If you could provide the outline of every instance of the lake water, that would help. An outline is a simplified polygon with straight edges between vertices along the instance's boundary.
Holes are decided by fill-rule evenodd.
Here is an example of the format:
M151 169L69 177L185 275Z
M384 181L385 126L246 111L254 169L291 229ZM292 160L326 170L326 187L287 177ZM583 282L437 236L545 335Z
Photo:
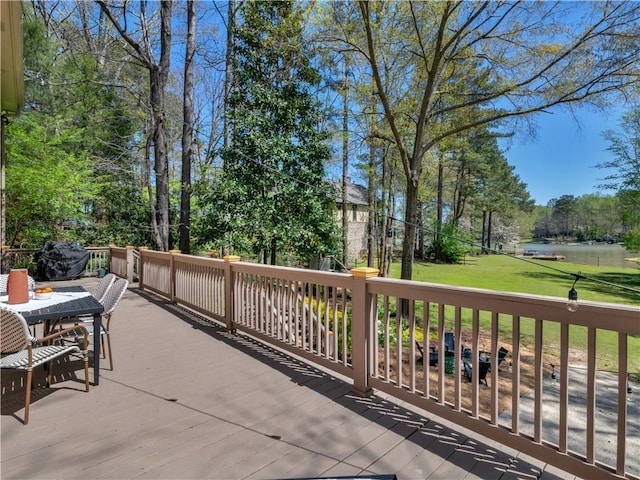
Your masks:
M540 254L557 255L562 255L566 257L565 261L580 264L602 266L632 268L638 268L638 263L624 259L640 257L640 253L627 251L623 246L606 244L590 245L579 244L575 245L551 244L524 243L518 245L518 254L525 250L537 250ZM510 250L505 247L506 252Z

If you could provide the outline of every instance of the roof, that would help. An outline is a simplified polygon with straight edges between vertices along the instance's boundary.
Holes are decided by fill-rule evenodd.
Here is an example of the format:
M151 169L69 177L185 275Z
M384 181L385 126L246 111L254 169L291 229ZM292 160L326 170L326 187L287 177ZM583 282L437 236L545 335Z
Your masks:
M368 205L368 193L367 188L361 185L349 182L347 185L347 204L356 205ZM338 204L342 204L341 186L341 182L333 182L336 187L336 201Z
M23 58L23 32L21 20L22 10L21 2L2 0L0 4L0 56L1 75L0 82L0 108L3 113L16 114L24 107L24 81Z

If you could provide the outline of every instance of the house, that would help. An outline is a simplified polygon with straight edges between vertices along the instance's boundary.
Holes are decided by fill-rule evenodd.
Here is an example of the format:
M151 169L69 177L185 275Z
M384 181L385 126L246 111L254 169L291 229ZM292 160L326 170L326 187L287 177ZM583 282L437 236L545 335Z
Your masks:
M367 195L367 187L353 183L348 178L347 189L347 240L349 263L366 257L367 247L368 202ZM339 227L342 227L342 202L341 183L336 182L337 191L336 198L337 211L336 214L336 221Z

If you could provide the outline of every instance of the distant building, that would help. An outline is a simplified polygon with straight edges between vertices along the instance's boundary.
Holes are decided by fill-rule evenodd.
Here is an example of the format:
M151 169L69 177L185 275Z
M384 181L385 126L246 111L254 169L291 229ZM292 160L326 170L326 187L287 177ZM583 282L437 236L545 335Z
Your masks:
M367 234L368 212L367 188L349 181L347 185L347 218L348 226L347 243L349 259L350 263L355 260L359 260L366 256L367 248ZM341 183L336 182L337 189L336 202L337 206L336 221L340 228L342 225L342 206Z

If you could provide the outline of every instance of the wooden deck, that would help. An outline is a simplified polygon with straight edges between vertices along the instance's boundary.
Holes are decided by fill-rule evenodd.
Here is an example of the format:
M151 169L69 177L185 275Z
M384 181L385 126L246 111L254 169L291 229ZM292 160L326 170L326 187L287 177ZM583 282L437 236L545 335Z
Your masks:
M85 394L75 374L63 374L69 365L56 366L56 382L52 389L38 388L33 391L30 424L22 425L24 391L20 389L20 376L2 372L1 479L173 479L268 479L396 474L398 479L490 479L575 478L560 471L383 395L363 399L351 393L350 385L334 375L243 336L235 336L132 286L121 302L112 322L114 350L114 371L108 371L108 362L102 362L100 385ZM97 279L78 281L91 290Z

